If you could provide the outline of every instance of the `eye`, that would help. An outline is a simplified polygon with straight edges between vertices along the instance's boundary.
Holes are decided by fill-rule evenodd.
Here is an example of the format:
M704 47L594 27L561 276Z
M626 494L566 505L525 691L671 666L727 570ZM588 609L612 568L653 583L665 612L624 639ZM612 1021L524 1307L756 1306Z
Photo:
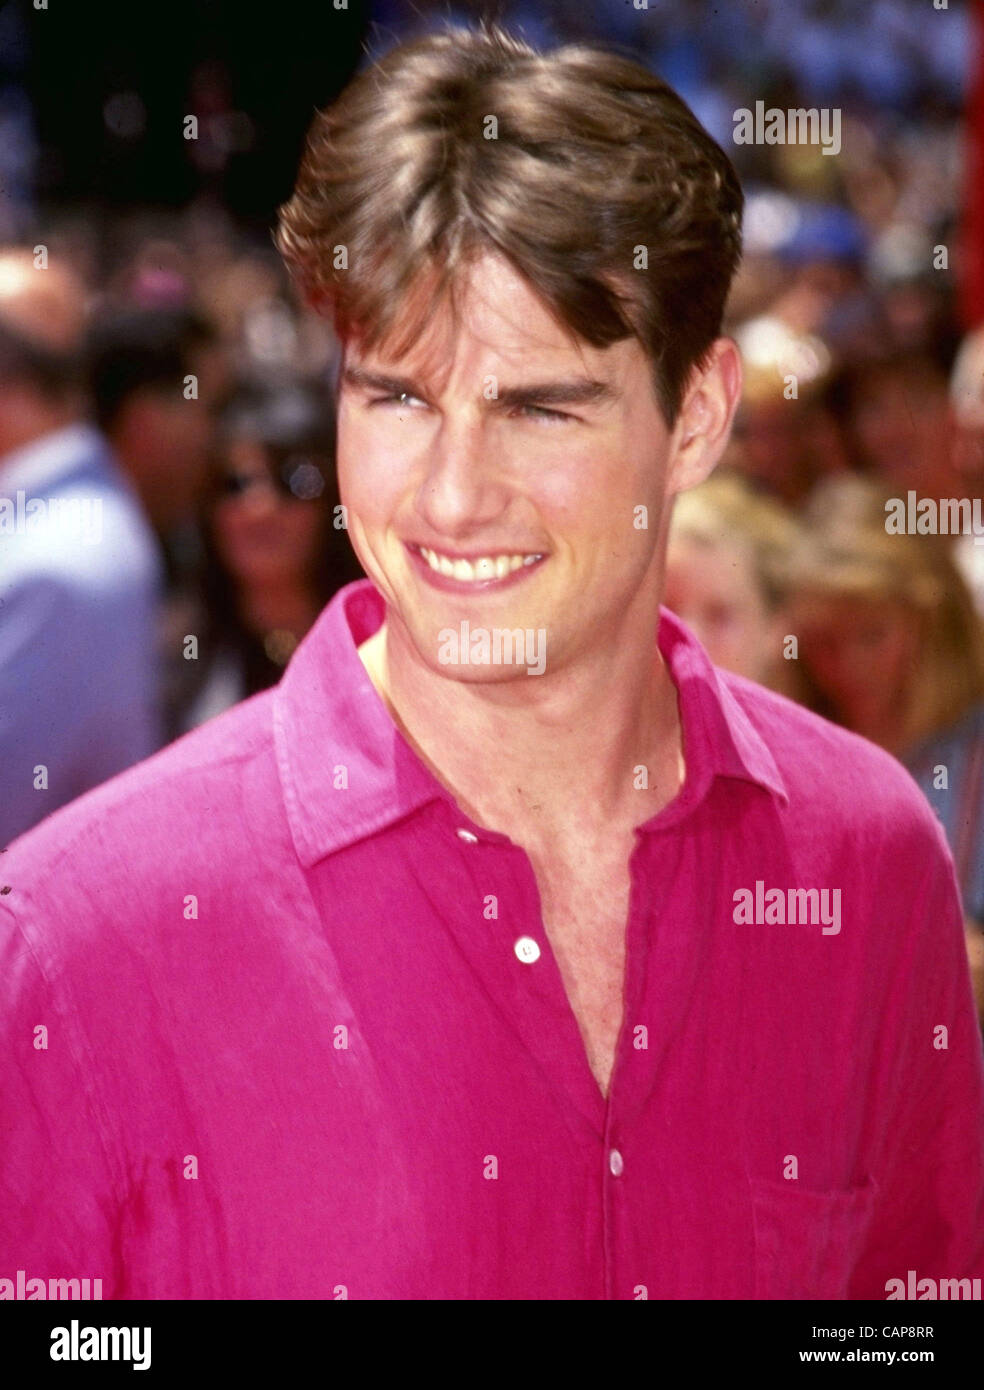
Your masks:
M533 405L520 406L520 411L529 418L550 423L562 422L576 418L565 413Z
M422 401L406 392L371 398L368 403L370 406L390 404L395 404L407 406L412 402L419 404L425 404Z

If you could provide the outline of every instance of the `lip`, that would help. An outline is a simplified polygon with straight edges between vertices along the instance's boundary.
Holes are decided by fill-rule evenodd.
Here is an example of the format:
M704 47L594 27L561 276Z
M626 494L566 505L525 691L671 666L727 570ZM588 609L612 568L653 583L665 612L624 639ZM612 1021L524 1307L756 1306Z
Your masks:
M541 567L547 557L543 556L532 564L524 566L500 578L494 578L478 581L461 581L433 570L413 543L404 542L412 566L431 586L441 591L464 595L503 590L522 582ZM450 559L461 559L474 560L491 553L488 551L477 551L470 554L442 551ZM523 552L516 551L509 553L518 554Z

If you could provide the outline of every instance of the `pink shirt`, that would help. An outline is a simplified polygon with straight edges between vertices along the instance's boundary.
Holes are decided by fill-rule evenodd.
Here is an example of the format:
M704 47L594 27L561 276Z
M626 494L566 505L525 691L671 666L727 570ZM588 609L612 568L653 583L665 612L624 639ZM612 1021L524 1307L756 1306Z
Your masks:
M532 865L519 845L470 821L400 738L355 651L383 620L383 601L367 580L342 590L298 649L278 688L258 695L49 818L0 857L0 1093L0 1276L103 1278L104 1297L440 1299L886 1298L886 1281L984 1275L984 1072L951 862L934 815L901 766L880 750L758 687L714 669L690 632L664 609L659 644L679 693L688 776L675 801L635 831L624 1016L608 1102L597 1087L541 920Z

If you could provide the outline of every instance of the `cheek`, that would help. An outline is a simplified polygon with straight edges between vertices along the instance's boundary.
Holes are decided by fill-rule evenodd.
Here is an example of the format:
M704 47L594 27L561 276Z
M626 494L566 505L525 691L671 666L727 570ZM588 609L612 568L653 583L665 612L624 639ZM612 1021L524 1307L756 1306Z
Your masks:
M218 502L214 508L211 519L211 527L214 540L219 546L224 545L228 538L238 536L240 529L236 504L226 502Z
M351 486L359 480L355 470L356 463L371 465L374 454L371 431L367 429L363 418L350 408L340 407L336 427L336 464L339 482L344 478Z
M235 570L238 566L240 557L248 543L248 536L240 526L235 517L223 517L217 514L213 521L213 539L216 550L223 564L230 570Z
M599 495L574 462L566 467L562 465L527 471L520 484L520 474L516 474L517 486L533 504L538 514L548 526L553 525L567 533L589 527L592 516L601 521L600 511L597 505Z
M513 481L526 483L548 502L573 512L589 503L601 514L616 510L629 497L634 502L646 502L658 470L653 441L641 440L632 420L589 424L584 422L515 424L503 421L492 441L493 448Z
M199 402L183 402L172 411L166 426L168 436L177 451L188 448L198 449L210 439L212 431L211 421L203 403Z
M308 504L299 504L284 510L281 526L281 533L285 543L300 554L307 555L312 551L318 538L322 523L320 514L317 508Z
M882 641L874 657L878 666L891 675L895 682L903 680L910 669L916 655L915 645L908 632L903 631L891 634Z
M589 440L575 444L566 440L531 469L528 463L514 475L517 487L533 505L545 526L561 537L569 537L606 558L636 556L640 564L648 563L659 538L664 507L656 467L647 459L647 466L635 465L627 445Z
M409 487L409 475L406 442L389 430L385 433L359 418L346 414L339 417L337 436L337 478L341 502L354 513L366 519L387 520Z

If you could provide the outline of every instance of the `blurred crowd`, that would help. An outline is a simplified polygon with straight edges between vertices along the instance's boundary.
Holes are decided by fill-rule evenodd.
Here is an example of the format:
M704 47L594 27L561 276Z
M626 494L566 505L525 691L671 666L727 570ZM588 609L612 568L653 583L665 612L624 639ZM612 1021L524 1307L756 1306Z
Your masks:
M6 843L64 803L221 711L276 682L295 647L338 587L362 576L342 520L334 468L333 372L337 346L325 324L300 310L276 252L240 233L220 211L196 209L115 226L114 273L100 280L97 267L105 259L89 228L67 224L49 239L47 269L39 269L32 248L0 249L0 762L4 771L0 843Z
M522 2L499 6L502 19L535 40L603 37L633 49L672 82L733 157L746 187L746 253L725 325L741 345L747 382L733 440L718 476L677 502L668 555L666 603L694 629L717 664L769 686L886 748L909 767L938 813L954 853L974 964L980 970L984 896L984 535L892 534L885 507L910 496L984 501L984 334L961 313L963 124L972 48L967 17L901 1L663 4L651 11L615 0L585 6ZM41 275L26 244L0 252L0 552L0 760L4 776L0 845L91 786L274 681L333 592L361 574L337 510L331 378L338 349L326 324L302 311L270 242L237 225L215 198L199 198L182 210L107 214L63 208L45 224L48 267ZM826 159L818 146L733 146L732 112L759 99L782 108L838 102L843 111L841 155ZM378 0L374 50L439 19L474 19L486 6ZM29 497L46 499L44 514L19 516ZM98 518L83 504L101 498Z

